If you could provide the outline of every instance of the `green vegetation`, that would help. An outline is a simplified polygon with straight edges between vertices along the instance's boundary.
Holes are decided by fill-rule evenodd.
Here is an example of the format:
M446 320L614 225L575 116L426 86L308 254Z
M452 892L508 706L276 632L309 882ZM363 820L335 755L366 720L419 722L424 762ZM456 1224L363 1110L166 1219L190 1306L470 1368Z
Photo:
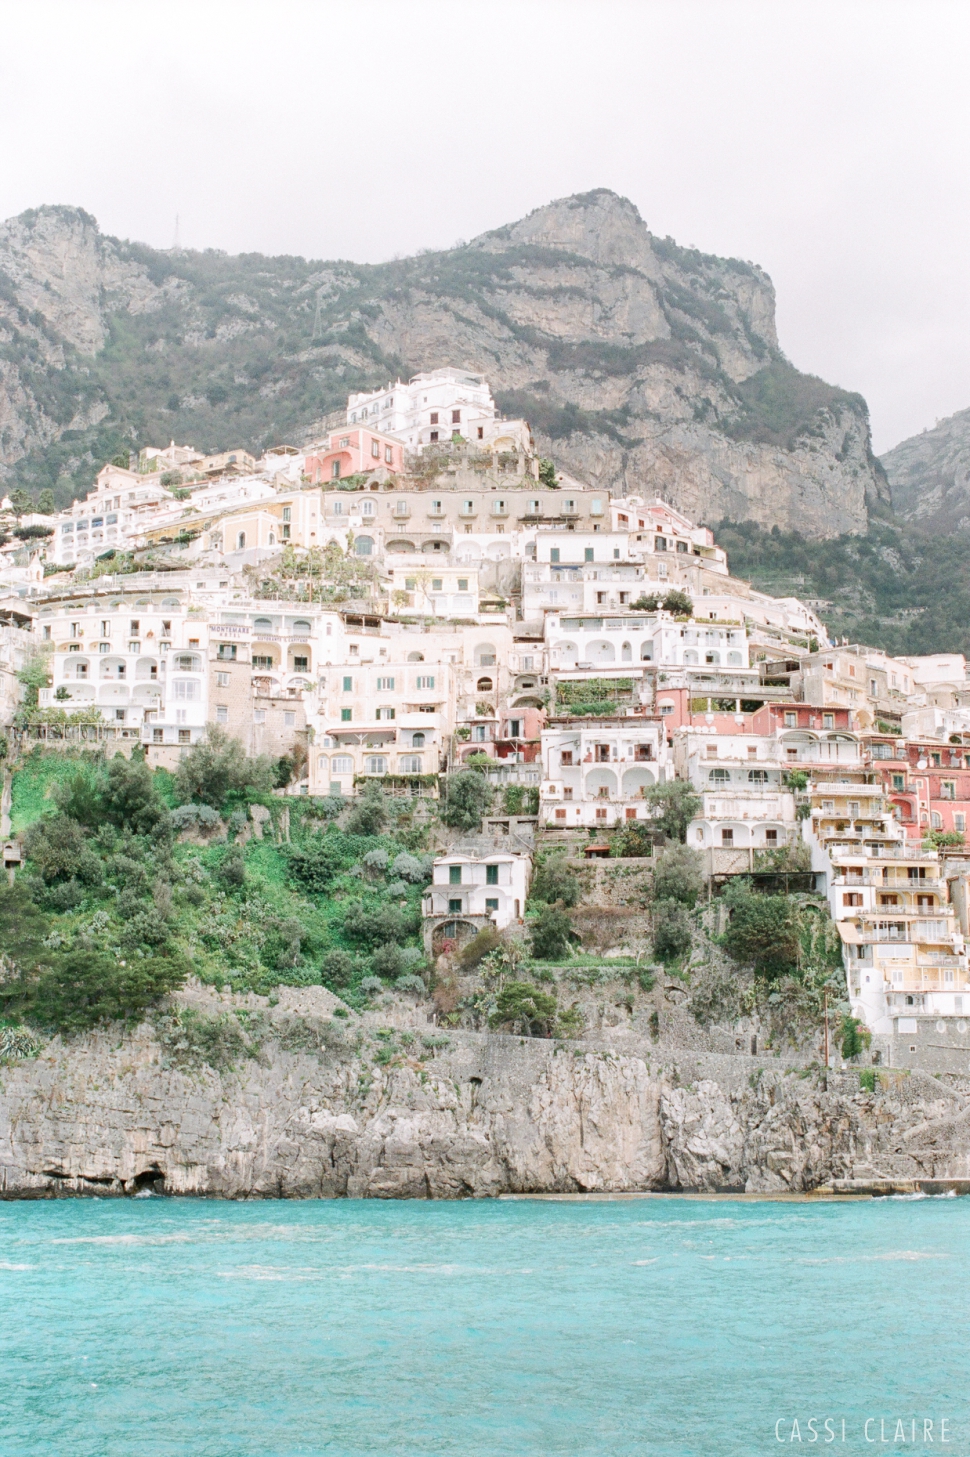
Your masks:
M543 906L538 915L531 923L529 928L531 936L533 954L536 959L542 961L554 961L571 953L572 923L566 911L559 904L551 905L547 904Z
M421 853L414 800L383 801L380 827L339 826L340 802L274 798L256 791L267 768L217 733L182 761L178 776L151 770L142 758L34 750L13 778L13 822L25 833L26 864L14 888L0 887L0 941L12 972L0 987L1 1020L69 1034L105 1021L137 1021L191 971L206 983L266 994L279 984L326 984L354 1007L393 983L401 990L418 990L423 956L418 940L421 888L430 875L430 856ZM254 836L247 803L268 805L271 817L261 839ZM275 829L284 806L289 815L290 843ZM201 800L177 802L193 791Z
M472 768L461 770L447 776L443 782L443 794L440 812L442 821L451 827L466 831L480 831L483 816L490 809L493 798L493 791L484 775Z
M841 1052L844 1059L848 1060L860 1054L871 1045L872 1033L861 1020L844 1013L842 1017L838 1033L838 1038L841 1044Z
M688 781L676 780L646 787L643 796L651 811L650 827L660 831L669 839L683 843L686 839L687 829L700 809L701 799Z
M865 421L868 415L866 403L862 396L833 387L817 377L800 373L787 360L777 359L733 387L738 405L736 416L722 428L735 439L765 443L791 449L799 438L818 433L818 419L821 412L838 415L848 411Z
M717 543L727 549L732 572L770 593L820 599L831 604L819 610L831 636L881 647L890 653L914 655L941 652L970 652L970 552L963 532L942 536L927 536L913 526L874 522L866 534L814 542L795 532L767 531L754 523L723 521L714 527Z
M675 898L654 901L653 912L653 931L654 953L661 961L671 962L685 955L690 949L692 940L690 915L686 906Z
M658 856L654 869L653 880L653 895L656 901L673 901L692 908L700 897L704 888L703 859L699 853L685 845L677 843L672 845Z
M548 1036L558 1010L556 997L541 990L531 983L520 981L511 981L498 992L495 1011L491 1014L490 1025L494 1028L506 1028L529 1035Z
M579 882L568 864L566 856L561 853L553 853L538 862L532 880L529 893L531 902L558 903L567 908L575 906L579 898L580 890Z

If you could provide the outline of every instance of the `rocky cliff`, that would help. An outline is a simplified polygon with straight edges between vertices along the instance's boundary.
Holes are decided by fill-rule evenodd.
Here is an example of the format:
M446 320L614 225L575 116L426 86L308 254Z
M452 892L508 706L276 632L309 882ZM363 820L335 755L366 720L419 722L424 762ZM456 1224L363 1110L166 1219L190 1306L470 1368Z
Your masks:
M603 190L554 202L519 221L450 250L372 266L281 258L164 252L102 236L88 214L69 208L40 208L0 227L0 463L11 486L52 487L62 501L84 488L105 457L131 446L177 438L208 449L300 439L354 389L373 387L394 376L449 364L486 373L504 410L529 417L543 447L564 469L606 487L663 492L696 519L748 518L821 536L865 529L870 516L889 509L884 477L870 453L867 411L863 399L798 372L778 350L772 282L757 265L709 256L654 236L629 201Z
M422 1036L330 1015L335 999L321 989L282 989L277 1007L247 1011L248 1047L215 1059L223 1070L191 1056L170 1029L143 1027L127 1038L94 1034L65 1047L56 1039L34 1060L10 1062L0 1070L0 1195L13 1198L154 1190L231 1197L462 1197L517 1192L628 1191L658 1189L801 1191L841 1182L970 1177L970 1093L923 1074L880 1074L874 1094L860 1090L858 1070L823 1077L788 1066L785 1060L687 1050L662 1035L659 1042L622 1033L578 1044L460 1032Z
M902 442L880 458L890 484L894 512L897 518L930 533L941 534L970 529L970 412L969 408L941 421L933 428Z

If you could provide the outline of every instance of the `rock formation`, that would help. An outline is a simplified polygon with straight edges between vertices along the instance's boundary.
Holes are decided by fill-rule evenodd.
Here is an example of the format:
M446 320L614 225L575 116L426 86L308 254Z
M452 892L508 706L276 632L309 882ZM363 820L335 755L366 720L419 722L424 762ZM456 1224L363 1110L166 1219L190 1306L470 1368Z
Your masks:
M8 485L52 486L62 501L86 488L103 459L128 447L178 438L209 450L303 439L314 423L344 404L347 392L446 364L483 372L505 411L529 417L541 445L563 469L605 487L663 493L695 519L749 518L819 536L865 530L870 515L888 510L885 478L870 453L867 411L863 399L798 372L778 350L771 280L754 264L713 257L654 236L631 203L607 190L557 201L461 247L376 266L313 263L302 259L164 252L102 236L93 219L79 210L48 206L8 221L0 230L0 456Z
M893 508L896 517L930 533L941 534L970 529L970 412L969 408L941 421L933 428L902 442L880 458L890 483Z
M232 1197L459 1197L521 1192L629 1191L659 1189L802 1191L839 1183L970 1177L970 1094L925 1074L880 1073L873 1093L861 1090L858 1070L806 1076L781 1059L694 1051L625 1034L574 1043L460 1032L421 1038L330 1015L336 999L318 989L281 989L279 1006L248 1014L262 1019L262 1036L224 1069L172 1058L172 1040L144 1026L125 1039L100 1033L74 1041L68 1051L57 1039L32 1060L7 1063L0 1076L0 1197L37 1197L139 1190Z

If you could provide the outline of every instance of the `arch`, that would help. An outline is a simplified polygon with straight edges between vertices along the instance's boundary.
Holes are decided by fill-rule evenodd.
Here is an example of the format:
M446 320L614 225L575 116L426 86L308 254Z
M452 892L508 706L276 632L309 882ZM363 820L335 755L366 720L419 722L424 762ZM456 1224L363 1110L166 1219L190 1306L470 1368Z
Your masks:
M335 775L344 775L353 773L353 758L349 755L334 755L331 760L331 773Z
M100 659L101 668L100 679L124 679L126 675L126 664L123 658L112 656L107 656Z
M271 530L268 537L268 545L276 545L276 540L274 532Z
M407 659L408 662L424 662L424 654L418 651L415 651L408 654Z
M624 641L621 647L621 661L628 662L632 661L632 647L629 641Z
M736 651L730 651L727 656L727 666L741 666L743 661L742 654Z
M454 942L460 945L469 940L478 933L479 927L468 921L460 919L451 919L435 927L432 934L432 951L434 955L439 955L447 942Z
M257 630L267 630L272 629L273 623L269 617L256 617L253 621L253 627Z
M652 641L648 641L641 644L640 657L641 661L653 661L653 645Z
M616 655L614 645L606 640L594 640L587 645L587 660L594 663L614 662Z
M516 698L512 706L518 708L532 707L537 709L543 707L542 698L527 695L523 697Z
M477 680L476 689L479 692L491 692L493 689L493 681L491 677L483 676Z
M354 545L355 554L359 556L369 556L373 554L374 542L370 536L360 535L355 538Z
M164 608L173 608L178 609L180 606L180 602L178 598L168 597L170 598L163 598L160 605Z
M495 666L497 662L497 656L495 646L490 643L479 643L474 650L474 659L475 665L479 667L490 666Z
M623 798L627 799L640 796L643 790L651 786L656 782L654 774L650 770L640 767L633 769L629 769L624 772L622 782Z
M158 667L157 660L149 657L140 657L136 663L135 678L140 681L156 680Z
M570 640L556 644L555 650L558 652L562 666L574 666L578 660L578 645Z
M730 771L725 768L713 768L709 770L708 779L709 784L717 786L728 784L731 778Z
M698 661L698 655L696 651L692 650L685 650L683 660L685 665L697 665Z
M422 748L425 746L426 738L424 732L417 731L412 734L411 741L411 748Z
M295 621L292 625L292 629L294 633L305 633L309 634L311 630L311 623L307 620L300 619Z
M385 551L388 552L404 554L409 553L414 553L417 548L413 541L401 538L393 538L385 543Z
M473 565L477 564L481 561L482 555L481 549L477 543L463 543L458 545L455 552L456 560L460 563L468 565Z
M486 554L488 559L493 562L509 559L511 556L511 544L507 542L494 542L489 544Z
M177 672L201 672L201 656L194 652L181 652L174 655L173 670Z
M604 766L598 766L587 773L585 780L585 786L587 794L591 793L596 797L611 798L616 796L617 788L617 778L615 773ZM604 789L608 792L602 796L599 791Z
M381 755L370 755L365 758L365 771L367 774L380 775L386 774L388 761L386 757Z
M87 679L90 665L87 658L77 657L70 657L65 664L64 679Z
M241 531L237 533L236 544L236 550L242 550L246 548L246 531Z

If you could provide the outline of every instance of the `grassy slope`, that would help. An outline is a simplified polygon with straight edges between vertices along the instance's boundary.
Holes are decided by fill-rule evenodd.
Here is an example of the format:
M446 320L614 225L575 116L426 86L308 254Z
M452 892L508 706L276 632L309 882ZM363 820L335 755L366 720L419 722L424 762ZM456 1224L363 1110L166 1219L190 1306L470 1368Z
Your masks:
M960 651L970 656L970 543L965 536L928 537L909 527L875 524L866 536L845 536L826 542L810 541L793 532L766 531L754 524L722 522L714 528L717 541L727 549L731 571L771 594L825 599L829 604L820 611L831 635L882 647L891 653L914 654Z

